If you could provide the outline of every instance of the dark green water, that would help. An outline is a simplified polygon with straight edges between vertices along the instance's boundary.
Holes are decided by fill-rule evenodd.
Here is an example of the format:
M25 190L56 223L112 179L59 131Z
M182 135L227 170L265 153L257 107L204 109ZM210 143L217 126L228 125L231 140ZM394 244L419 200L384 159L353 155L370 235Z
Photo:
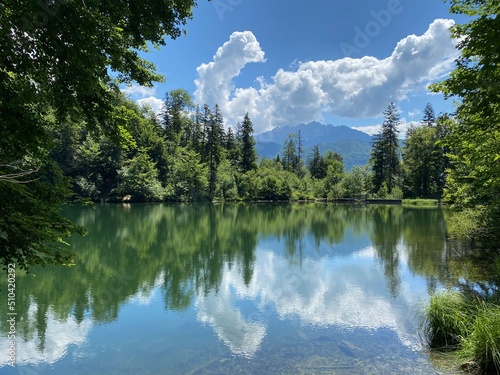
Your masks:
M49 374L409 374L457 373L453 368L445 369L431 359L422 346L418 333L419 311L432 291L459 284L474 268L456 261L457 250L445 242L445 212L438 208L420 209L397 206L289 205L265 204L139 205L106 205L93 208L70 208L67 212L68 217L89 229L91 234L69 241L77 255L76 266L32 270L28 275L18 271L16 275L16 312L17 368L8 366L3 354L7 352L7 303L1 303L0 373L32 375ZM1 280L2 301L6 301L6 280Z

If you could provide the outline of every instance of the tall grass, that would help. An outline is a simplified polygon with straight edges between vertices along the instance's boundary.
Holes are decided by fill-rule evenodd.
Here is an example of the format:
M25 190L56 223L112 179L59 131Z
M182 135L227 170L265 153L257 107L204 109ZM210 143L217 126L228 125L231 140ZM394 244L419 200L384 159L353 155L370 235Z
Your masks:
M459 359L473 365L470 370L474 369L479 373L500 374L500 306L480 300L474 297L468 298L457 292L447 292L433 295L428 306L424 310L421 326L429 347L435 349L456 349Z
M500 306L496 306L483 301L477 306L477 310L471 333L463 338L461 344L461 348L458 353L461 358L468 361L473 361L477 363L479 367L489 373L500 373Z
M423 330L429 346L434 349L455 348L460 344L462 337L466 336L471 328L471 323L470 318L472 306L467 302L461 293L455 292L449 292L435 294L431 297L429 305L425 309L421 323L421 327Z

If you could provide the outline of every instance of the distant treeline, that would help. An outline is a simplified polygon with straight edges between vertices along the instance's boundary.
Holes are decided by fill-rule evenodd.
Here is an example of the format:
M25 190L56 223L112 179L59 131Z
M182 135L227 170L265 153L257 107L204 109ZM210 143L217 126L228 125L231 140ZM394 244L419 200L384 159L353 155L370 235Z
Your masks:
M247 113L240 123L224 127L224 120L219 107L194 106L190 94L180 88L167 93L162 114L156 116L149 108L141 108L120 93L116 94L116 117L121 125L118 139L102 134L91 133L83 122L71 121L53 130L55 144L51 154L66 176L71 178L75 198L115 201L129 200L136 201L265 200L330 199L363 197L394 198L410 197L441 198L446 160L443 149L435 145L443 127L435 123L432 107L426 107L425 127L412 129L402 155L404 160L401 164L397 133L399 119L396 108L392 103L385 114L386 120L373 146L371 165L353 167L351 171L345 172L342 156L330 150L322 156L317 145L305 156L301 134L290 134L284 142L281 153L274 158L257 160L252 122Z

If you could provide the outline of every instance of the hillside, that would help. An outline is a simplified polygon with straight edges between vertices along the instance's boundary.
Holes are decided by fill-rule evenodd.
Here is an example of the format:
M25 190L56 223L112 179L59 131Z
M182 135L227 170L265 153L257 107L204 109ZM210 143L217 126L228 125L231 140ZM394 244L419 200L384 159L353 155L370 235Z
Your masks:
M353 166L366 164L369 160L372 140L371 136L360 131L344 126L325 125L318 122L314 122L307 124L301 124L296 126L278 127L270 131L256 135L255 138L257 142L256 147L259 157L273 158L282 153L282 146L289 134L293 133L297 134L300 130L304 151L304 158L307 160L312 151L314 145L318 145L321 153L324 154L327 150L331 150L340 154L343 158L346 170L350 170Z

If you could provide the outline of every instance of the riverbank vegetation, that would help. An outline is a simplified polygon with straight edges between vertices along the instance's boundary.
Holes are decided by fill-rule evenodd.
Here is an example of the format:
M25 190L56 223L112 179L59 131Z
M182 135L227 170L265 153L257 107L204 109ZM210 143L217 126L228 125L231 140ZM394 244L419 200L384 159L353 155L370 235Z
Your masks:
M444 93L447 98L454 98L457 104L454 116L446 118L446 132L442 145L446 148L449 165L447 172L444 199L453 203L456 210L449 222L449 231L453 237L462 240L480 239L484 255L492 253L498 255L500 236L500 120L500 56L498 49L500 4L495 0L451 0L451 12L471 17L471 22L452 27L452 35L457 40L460 53L456 67L448 79L431 87L434 91ZM424 331L431 347L457 349L469 372L484 373L500 373L500 314L498 284L492 284L489 289L494 291L493 295L488 294L449 292L433 296L424 316L426 322Z
M429 304L424 313L424 319L421 323L429 346L433 349L442 350L456 350L457 360L461 362L461 366L470 373L479 373L498 374L500 370L500 307L497 300L492 303L476 296L466 296L458 291L439 293L432 296Z

